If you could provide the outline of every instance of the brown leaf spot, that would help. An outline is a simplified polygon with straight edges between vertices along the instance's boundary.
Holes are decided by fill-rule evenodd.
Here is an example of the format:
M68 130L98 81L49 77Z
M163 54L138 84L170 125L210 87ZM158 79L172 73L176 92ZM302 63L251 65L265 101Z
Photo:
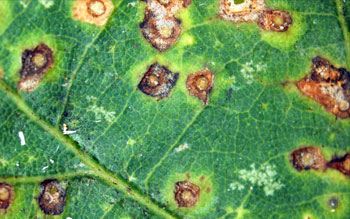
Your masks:
M234 22L234 23L247 22L256 22L261 12L266 9L266 4L265 6L264 0L246 0L242 3L238 4L235 4L234 0L220 0L220 6L219 17L223 18L224 20L228 20Z
M39 199L39 206L44 213L46 214L53 215L57 215L61 214L64 210L66 196L66 192L62 185L56 180L46 180L40 184L40 188L41 192Z
M0 212L2 211L6 211L9 207L13 201L14 195L13 187L5 183L0 183Z
M265 30L279 32L283 32L287 31L289 27L292 23L293 22L289 12L274 10L264 10L260 15L257 22L258 22L259 27Z
M294 168L300 171L301 170L307 170L311 169L320 170L318 169L324 170L326 166L326 161L320 149L315 147L306 147L298 149L292 152L291 157L291 161Z
M334 157L331 161L327 163L327 167L331 168L336 169L345 175L350 176L350 153L346 153L344 156L340 157Z
M182 29L180 25L180 21L175 18L174 16L180 9L188 6L192 2L189 0L148 0L144 18L144 21L140 24L140 28L142 33L144 37L153 47L162 52L170 48L174 44L175 44L181 33Z
M278 32L282 32L287 31L289 27L292 23L292 19L289 13L284 11L268 9L263 0L246 0L242 3L237 3L233 0L220 0L220 4L219 15L222 19L231 21L235 23L245 22L248 23L257 22L259 27L265 30Z
M164 66L162 66L157 63L151 65L147 72L144 75L138 86L138 87L141 91L147 95L154 97L157 97L161 99L169 96L178 79L179 75L178 73L174 73L169 70Z
M73 11L74 18L82 21L97 25L98 26L102 26L106 23L112 12L114 8L114 6L111 0L79 0L74 2Z
M213 74L209 69L205 69L191 74L187 77L186 86L189 91L190 95L195 96L201 100L202 100L204 104L208 104L209 98L209 94L213 86L214 75Z
M317 57L312 60L313 64L311 73L305 77L305 78L298 82L296 84L300 91L305 95L313 99L325 107L326 111L332 113L338 117L343 118L348 118L350 115L350 84L349 82L350 78L350 74L345 69L341 68L339 69L330 64L329 61L320 57Z
M20 72L20 76L21 80L18 82L18 86L19 90L31 91L35 90L44 74L52 67L54 61L53 52L46 44L42 43L32 50L25 50L22 54L22 68Z
M177 203L179 207L190 207L194 206L199 199L200 193L200 189L198 186L187 181L180 181L175 183L175 191L174 189L175 200Z

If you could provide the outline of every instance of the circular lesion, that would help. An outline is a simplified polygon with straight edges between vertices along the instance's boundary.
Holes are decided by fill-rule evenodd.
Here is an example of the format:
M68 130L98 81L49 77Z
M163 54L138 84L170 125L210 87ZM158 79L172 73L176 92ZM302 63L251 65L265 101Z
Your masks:
M191 207L195 205L198 202L200 194L200 187L188 181L180 181L175 183L175 191L174 189L175 200L177 203L179 207Z
M0 183L0 210L6 210L11 204L13 200L14 194L13 187L5 183Z
M87 7L88 13L94 17L98 17L104 15L106 11L106 7L104 3L100 0L91 0L87 2Z

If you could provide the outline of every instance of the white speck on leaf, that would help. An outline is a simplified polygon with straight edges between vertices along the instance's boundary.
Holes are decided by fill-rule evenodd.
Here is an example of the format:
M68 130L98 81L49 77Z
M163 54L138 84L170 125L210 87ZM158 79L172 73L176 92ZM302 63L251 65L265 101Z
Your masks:
M63 134L66 135L73 134L77 132L72 130L67 130L68 128L66 124L63 124Z
M39 0L40 5L41 4L46 8L50 8L54 3L54 1L52 0Z
M25 8L27 8L27 7L29 3L25 0L21 0L19 3Z
M52 165L54 162L54 160L50 159L49 160Z
M20 166L19 162L16 162L16 166L19 167Z
M240 190L244 189L244 187L241 183L237 182L234 182L230 184L231 191L232 190L236 190L237 189L238 191L242 191Z
M50 166L44 166L42 169L42 171L44 171Z
M191 147L186 143L183 144L173 150L175 150L175 152L180 152L186 149L187 149Z
M127 4L128 8L130 6L134 7L136 4L136 2L131 2Z
M110 112L106 110L102 107L99 107L95 105L93 105L88 108L88 111L92 111L95 115L96 120L101 120L103 116L103 118L109 123L112 122L115 118L115 112Z
M244 181L250 182L253 185L257 184L258 186L263 187L266 196L274 195L274 191L281 189L284 185L280 182L282 181L276 179L277 177L277 173L275 169L276 167L273 165L265 164L260 167L260 169L256 169L254 164L252 164L250 170L248 170L244 169L239 171L239 178ZM251 185L250 189L252 190L253 188Z
M19 139L20 137L20 142L21 146L24 146L26 144L24 135L23 131L19 131L18 133Z

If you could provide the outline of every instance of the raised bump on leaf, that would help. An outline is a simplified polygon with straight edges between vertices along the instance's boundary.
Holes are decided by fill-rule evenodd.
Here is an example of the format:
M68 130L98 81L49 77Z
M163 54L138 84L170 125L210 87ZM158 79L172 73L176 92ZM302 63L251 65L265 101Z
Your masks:
M147 5L143 21L140 25L141 31L144 37L153 47L162 52L168 49L177 42L182 30L180 23L182 23L173 16L182 8L184 8L191 4L191 0L147 0Z
M186 86L189 91L190 95L195 96L201 100L205 105L208 104L209 98L209 94L213 86L214 75L213 74L209 69L205 69L189 75L186 82Z
M85 22L97 25L98 26L103 26L108 20L114 8L114 6L111 0L79 0L74 2L73 11L73 15L75 19Z
M340 157L336 156L329 162L327 163L327 167L331 168L336 169L343 174L347 176L350 176L350 153L346 153L345 155Z
M175 183L174 196L175 199L179 207L191 207L195 205L198 201L200 197L200 188L196 185L188 181L180 181Z
M303 170L315 169L316 170L325 170L326 166L326 161L320 149L315 147L306 147L295 150L291 154L291 162L294 168L298 170L298 171Z
M66 192L62 185L56 180L54 179L49 179L51 180L46 180L40 184L40 188L41 192L40 196L38 200L40 209L46 214L51 215L59 215L64 212L64 208L66 201Z
M326 111L332 113L338 117L343 118L348 118L350 115L350 73L342 68L337 68L332 65L329 61L321 57L317 57L312 60L313 64L311 73L305 77L305 78L298 82L296 84L300 91L305 95L313 99L320 104L323 105Z
M6 211L10 206L13 201L14 195L13 187L8 184L4 183L0 183L0 214L2 210L3 211Z
M22 54L22 66L21 70L19 74L21 79L18 83L19 90L32 91L36 89L40 82L44 74L49 71L52 67L54 61L53 52L46 44L42 43L32 50L25 50Z
M231 21L235 23L245 22L250 23L257 22L259 27L265 30L270 31L279 32L283 32L287 31L289 27L293 22L291 15L287 12L278 10L273 10L268 8L263 0L246 0L243 2L237 2L233 0L220 0L220 4L219 15L222 19Z
M147 95L154 97L157 97L161 99L169 96L178 79L179 75L178 73L174 73L172 72L164 66L159 65L158 63L154 63L154 64L150 66L147 72L145 73L138 86L138 89Z

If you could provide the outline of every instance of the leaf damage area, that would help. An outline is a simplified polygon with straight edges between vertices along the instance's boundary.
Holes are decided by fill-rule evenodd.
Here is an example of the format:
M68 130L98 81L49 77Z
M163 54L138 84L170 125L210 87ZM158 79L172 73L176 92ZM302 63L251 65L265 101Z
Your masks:
M213 86L214 76L212 72L208 69L206 67L206 69L193 73L189 75L186 82L186 86L190 94L191 95L196 97L202 101L205 105L207 105L209 101L209 94L211 91Z
M46 73L52 68L54 61L53 52L46 44L42 43L32 50L25 50L22 54L22 67L20 71L20 80L17 85L19 90L32 91L36 89L45 73Z
M245 0L242 2L236 3L236 0L220 0L219 17L225 20L231 21L235 23L239 23L243 22L250 23L257 23L259 27L263 29L268 31L281 32L286 32L290 26L294 22L289 12L285 11L269 9L265 4L264 0Z
M350 176L350 153L346 153L344 156L340 157L334 157L331 161L327 163L327 167L334 169L338 169L337 170L345 175Z
M180 9L188 7L192 2L191 0L146 0L147 5L143 21L140 26L141 31L145 39L155 48L161 52L165 51L174 45L178 39L180 35L182 30L181 25L181 21L175 18L175 15Z
M321 57L317 57L312 60L312 72L303 79L296 83L297 87L304 95L309 97L313 99L324 107L326 111L331 113L340 118L348 118L350 115L350 73L343 68L337 68L332 65L329 61Z
M338 170L341 173L347 176L350 176L350 153L346 153L345 155L340 157L338 156L333 156L332 160L327 161L319 148L309 146L311 147L305 147L295 150L291 154L291 160L292 165L295 169L299 171L312 169L325 171L329 168Z
M178 207L184 207L188 208L193 206L198 202L200 195L200 187L188 181L180 181L175 183L174 198L178 205Z
M108 20L114 8L114 6L111 0L79 0L74 2L73 11L73 15L75 19L85 22L97 25L98 26L103 26Z
M153 63L150 67L146 73L145 73L138 86L138 89L144 93L145 94L150 96L159 98L160 99L168 97L172 90L174 86L175 86L179 76L179 73L174 73L172 72L164 66L159 65L158 63Z
M299 171L312 169L319 170L319 169L324 170L326 167L326 161L320 149L315 147L305 147L297 150L293 151L291 155L292 159L291 160L293 167Z
M14 196L14 192L13 187L8 184L4 183L0 183L0 213L6 211L10 206L13 201Z
M40 196L38 200L40 209L46 214L49 215L59 215L64 212L64 208L66 201L66 191L63 187L57 180L53 179L48 179L50 180L46 180L40 184L40 188L41 192Z

